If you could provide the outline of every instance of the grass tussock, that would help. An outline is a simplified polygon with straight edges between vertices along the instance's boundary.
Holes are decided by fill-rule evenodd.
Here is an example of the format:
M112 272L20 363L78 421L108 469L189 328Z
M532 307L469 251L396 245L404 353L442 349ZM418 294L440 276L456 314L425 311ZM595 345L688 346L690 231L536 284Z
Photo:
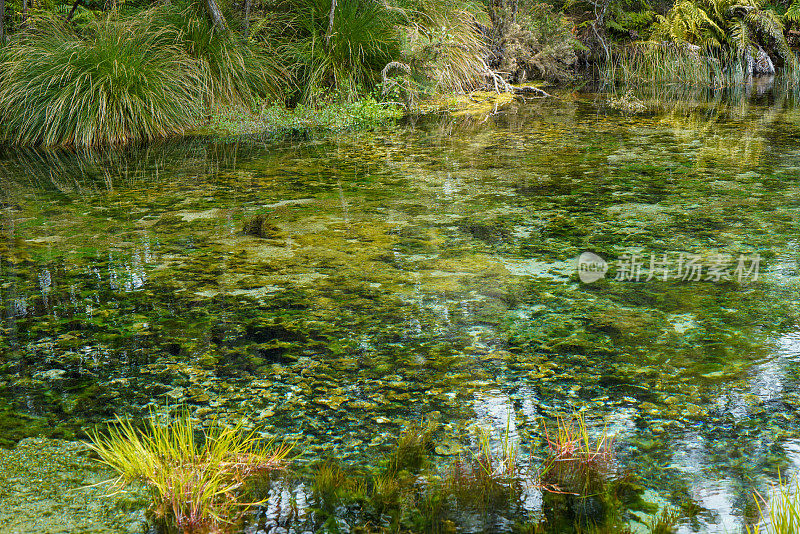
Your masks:
M196 125L205 113L229 106L253 110L258 102L278 98L286 91L287 77L272 53L261 44L240 41L235 33L214 28L197 6L169 3L131 15L121 15L116 12L73 25L57 17L40 17L31 31L17 35L0 53L0 133L18 145L93 147L143 142L181 134Z
M605 428L596 438L590 434L583 414L577 413L570 418L558 417L555 429L545 431L548 455L545 461L541 476L542 484L555 490L585 496L603 492L605 484L614 474L613 436L609 435Z
M400 14L385 3L375 1L337 0L332 26L329 19L331 0L282 0L274 23L265 28L264 40L278 43L283 60L300 90L299 101L309 104L317 104L333 100L356 101L379 82L382 68L400 54L401 38L399 30Z
M800 532L800 480L794 484L784 484L779 479L779 483L775 486L769 498L756 493L756 500L761 517L761 523L747 528L748 534L792 534Z
M198 5L193 3L172 2L151 10L148 16L149 25L154 28L162 27L171 28L174 33L172 40L164 43L168 46L178 45L194 62L199 74L203 102L207 110L211 111L230 106L237 106L252 109L257 102L282 97L288 84L288 76L276 58L275 53L266 44L240 40L236 33L216 28Z
M119 474L112 487L119 488L133 482L142 483L151 491L153 514L180 531L191 532L198 531L219 532L238 519L251 504L242 499L241 489L249 478L284 468L292 446L264 442L252 433L247 433L239 426L228 428L216 423L202 432L202 440L198 440L197 432L187 411L160 424L155 416L141 429L137 429L128 421L118 419L103 433L96 431L91 436L90 447L100 456L100 460Z
M402 59L410 66L409 73L415 81L410 87L435 93L466 93L486 86L488 79L488 67L482 58L487 52L487 40L477 30L479 18L486 13L462 2L449 2L442 0L410 0L404 4L404 47Z
M0 52L0 122L5 133L15 144L77 146L119 145L134 141L146 141L182 133L195 121L198 113L197 87L201 81L191 59L174 44L169 44L170 28L152 28L141 18L123 21L113 18L92 22L82 34L56 17L40 19L35 30L17 37Z

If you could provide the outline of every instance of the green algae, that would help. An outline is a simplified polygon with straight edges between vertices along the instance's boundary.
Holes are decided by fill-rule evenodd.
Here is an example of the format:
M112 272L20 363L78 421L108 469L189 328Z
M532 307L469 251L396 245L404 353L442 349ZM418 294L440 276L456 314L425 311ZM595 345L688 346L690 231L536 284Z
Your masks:
M104 483L112 477L112 473L100 467L98 462L91 457L89 449L83 443L37 438L28 438L19 442L15 448L8 450L0 449L0 477L4 482L0 491L0 521L4 532L35 532L43 534L54 534L76 532L90 532L94 534L129 532L144 532L147 528L147 519L144 512L148 504L146 492L136 489L120 492L111 498L106 497L108 485Z
M713 101L702 105L662 104L660 111L628 118L584 96L506 107L482 123L462 117L426 118L409 127L272 143L199 141L102 156L13 153L0 158L3 174L0 307L4 318L0 346L3 446L33 434L70 439L117 413L140 414L167 401L191 403L199 420L243 418L269 433L301 435L308 454L370 460L373 449L387 446L407 422L435 412L455 436L433 447L441 460L459 453L458 435L476 420L496 426L492 411L508 404L520 433L535 434L539 418L583 407L621 427L627 463L676 503L714 485L693 480L733 478L740 493L788 461L786 446L796 440L798 294L796 228L800 157L791 142L797 128L792 102ZM755 283L577 281L572 262L585 249L612 261L631 251L749 254L757 251L764 257L765 275ZM270 226L266 237L246 236L245 223L261 213ZM742 461L731 461L725 454L738 447L748 451ZM692 459L694 440L703 443L703 462Z

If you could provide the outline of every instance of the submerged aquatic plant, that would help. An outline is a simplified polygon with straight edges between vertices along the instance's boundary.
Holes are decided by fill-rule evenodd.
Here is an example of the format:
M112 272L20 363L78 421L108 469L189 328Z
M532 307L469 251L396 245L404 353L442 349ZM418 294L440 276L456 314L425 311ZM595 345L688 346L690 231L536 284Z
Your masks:
M401 471L417 471L427 463L428 455L433 449L432 444L432 435L436 428L436 423L432 421L421 423L412 423L407 426L400 435L394 448L388 456L387 469L388 473L397 473Z
M647 525L650 534L674 534L677 524L681 518L681 513L676 509L670 506L665 506L659 513L651 518Z
M252 504L242 500L241 489L247 479L285 468L292 445L274 445L272 441L263 441L252 432L246 434L240 424L234 427L225 427L216 422L202 432L202 443L196 438L196 429L187 410L168 419L161 425L153 415L142 429L135 428L131 422L118 418L108 428L105 434L96 431L91 434L90 446L100 457L101 461L119 473L111 488L120 488L132 482L143 483L151 492L153 514L179 530L189 532L201 529L211 532L218 532L237 519Z
M198 113L197 87L200 81L194 61L169 40L173 30L148 26L144 16L123 21L113 17L91 23L86 31L79 33L66 22L54 17L39 19L35 29L18 36L3 49L0 60L0 133L17 144L90 146L145 141L181 133L195 121Z

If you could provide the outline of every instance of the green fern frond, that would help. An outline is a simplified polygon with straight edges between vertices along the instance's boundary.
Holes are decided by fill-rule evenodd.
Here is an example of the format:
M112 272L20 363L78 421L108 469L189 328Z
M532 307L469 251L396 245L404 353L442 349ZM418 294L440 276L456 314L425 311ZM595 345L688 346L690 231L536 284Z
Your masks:
M785 19L792 22L796 22L800 21L800 0L794 0L789 7L784 16Z

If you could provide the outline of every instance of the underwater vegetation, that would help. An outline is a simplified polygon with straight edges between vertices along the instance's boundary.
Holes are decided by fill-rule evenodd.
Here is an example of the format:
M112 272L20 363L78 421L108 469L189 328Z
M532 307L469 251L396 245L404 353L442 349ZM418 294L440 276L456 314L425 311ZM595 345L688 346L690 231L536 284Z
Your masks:
M437 465L430 458L437 426L431 423L413 423L407 426L377 472L366 473L327 460L314 470L312 485L316 508L311 523L325 531L336 531L336 517L346 511L350 524L364 525L376 532L492 532L492 525L510 521L519 532L631 532L621 511L633 507L652 513L655 507L641 501L641 489L614 468L613 438L604 431L599 436L590 436L582 414L557 419L553 433L546 432L544 454L541 458L521 454L508 429L496 440L484 428L476 430L471 448L448 463ZM650 533L671 533L681 516L671 508L666 508L643 525ZM525 507L524 501L532 494L541 495L542 507L536 511Z
M285 467L292 445L274 445L271 441L265 442L253 433L244 432L241 426L227 427L215 423L201 431L194 425L188 411L183 411L160 422L154 413L142 429L136 428L130 421L117 418L103 434L96 430L91 436L90 447L98 454L101 460L119 475L111 487L120 488L132 483L142 483L150 490L152 501L151 510L155 518L169 528L186 533L221 532L236 522L253 503L244 500L241 489L249 478L267 475Z
M431 421L410 423L375 468L344 465L334 457L323 459L306 467L292 466L288 457L293 445L274 445L244 431L242 425L231 427L213 424L199 432L186 408L163 421L154 415L140 428L118 417L104 432L95 431L88 446L119 475L110 488L114 490L139 482L150 490L150 518L168 532L203 533L231 532L249 519L273 494L271 488L305 488L307 506L299 506L297 498L291 502L292 516L280 526L310 529L316 532L343 532L355 528L365 532L490 532L498 521L515 523L519 532L623 532L629 527L620 510L633 506L652 511L640 498L641 490L613 469L613 440L606 432L590 437L582 414L557 419L552 433L545 431L545 454L541 459L521 454L508 429L496 440L488 431L478 428L465 452L446 464L434 463L432 454L441 425ZM668 533L680 517L673 509L664 509L660 515L652 515L648 529L655 534ZM541 495L542 506L538 509L527 508L523 502L533 494Z
M334 142L259 146L196 142L192 146L94 162L65 155L61 166L33 158L3 158L5 235L3 309L8 327L0 343L6 355L2 410L7 447L31 433L75 440L86 427L119 413L136 416L157 398L192 403L197 416L250 417L271 434L302 433L315 459L337 458L345 475L379 487L383 518L405 504L407 524L419 506L461 525L467 508L443 488L453 456L461 451L467 480L479 440L457 434L468 453L434 439L423 479L409 469L409 476L432 490L403 495L407 484L386 473L353 471L365 455L388 454L406 420L440 411L446 436L478 420L484 426L488 407L507 404L522 435L517 442L525 472L529 447L536 444L539 471L547 455L540 417L556 426L556 415L584 405L613 423L619 463L644 476L648 487L676 505L684 497L741 473L743 480L729 492L745 495L784 459L779 446L796 437L796 336L797 315L794 243L796 183L792 99L694 100L690 109L637 92L648 107L667 109L630 118L580 99L573 105L539 103L541 119L530 120L530 107L489 117L485 125L419 122L419 129L346 133ZM590 242L609 260L634 243L647 249L738 252L756 248L772 254L769 265L777 280L751 285L603 283L589 287L542 278L561 272L556 262ZM551 517L571 517L599 506L533 488L527 493L550 503L565 502ZM246 222L261 212L279 230L265 240L242 234ZM697 466L684 455L703 443L705 478L691 486ZM773 376L782 379L784 390L758 393ZM773 338L787 347L774 362ZM704 508L698 523L719 521ZM776 264L781 250L787 252L786 266ZM739 459L728 458L733 448L744 451ZM747 423L748 434L730 430ZM683 470L663 471L670 462Z

